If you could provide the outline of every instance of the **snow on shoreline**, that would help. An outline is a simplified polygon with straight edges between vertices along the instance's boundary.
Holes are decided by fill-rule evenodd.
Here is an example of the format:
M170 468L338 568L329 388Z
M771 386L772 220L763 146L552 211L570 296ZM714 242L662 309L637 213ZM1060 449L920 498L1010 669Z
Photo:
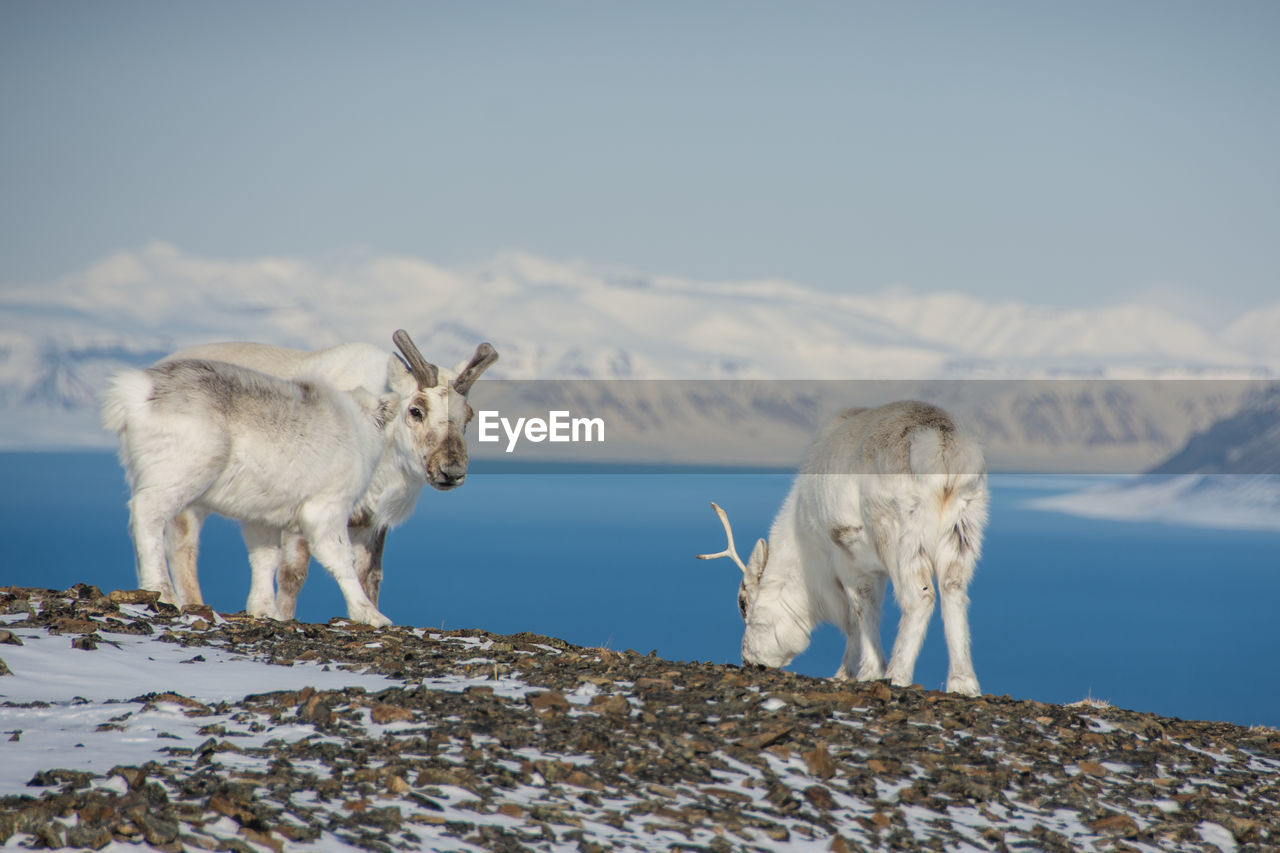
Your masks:
M1274 476L1188 474L1175 476L1147 475L1106 482L1080 490L1032 499L1027 505L1036 509L1059 512L1090 518L1128 522L1155 522L1234 530L1280 530L1280 477Z

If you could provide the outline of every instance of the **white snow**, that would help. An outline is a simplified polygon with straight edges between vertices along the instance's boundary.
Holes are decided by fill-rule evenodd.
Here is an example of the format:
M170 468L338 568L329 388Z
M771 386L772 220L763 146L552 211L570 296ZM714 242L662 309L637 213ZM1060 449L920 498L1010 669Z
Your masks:
M70 635L10 626L24 645L0 645L0 654L14 674L0 679L0 795L40 793L25 785L37 772L58 768L92 771L94 788L125 792L121 778L106 776L115 765L194 763L198 757L186 753L214 736L234 747L216 753L224 772L262 773L268 769L272 754L251 752L271 740L327 742L334 738L297 719L238 706L224 714L215 707L192 707L192 700L208 705L281 690L360 688L373 692L392 685L454 691L485 685L501 696L521 699L537 689L510 672L495 677L453 675L402 681L312 663L278 666L224 648L186 647L151 636L108 634L95 651L72 649ZM797 799L817 785L832 799L828 820L849 838L866 840L865 821L887 808L915 838L929 837L944 819L966 843L952 839L946 849L987 849L989 828L1053 831L1080 848L1095 846L1106 836L1087 824L1096 814L1040 804L1013 791L1008 796L977 804L960 797L926 807L899 796L908 788L931 777L931 769L911 762L900 776L876 780L877 798L858 797L838 785L819 785L800 751L784 746L759 753L764 766L750 764L718 749L706 757L713 784L649 785L642 791L601 786L591 800L565 793L563 780L550 780L542 771L552 764L589 770L595 759L580 754L560 755L529 746L514 750L508 767L524 760L538 766L520 783L494 792L495 800L480 808L475 791L446 783L401 794L379 793L375 808L400 807L423 849L478 849L450 834L444 822L500 826L542 849L542 830L522 817L537 808L568 809L590 840L608 847L658 851L675 842L707 846L725 830L714 822L697 821L678 826L662 817L661 810L702 809L707 797L723 796L741 802L741 814L756 813L777 831L777 836L752 828L749 845L760 850L827 850L831 835L805 818L782 814L770 804L772 786L781 781ZM1167 788L1167 798L1147 802L1129 801L1119 791L1107 796L1106 809L1131 818L1140 829L1179 808L1172 795L1190 790L1225 789L1231 773L1245 768L1275 774L1280 762L1230 748L1217 751L1184 745L1212 762L1195 761L1196 774L1182 775L1194 764L1173 754L1167 759L1180 769L1178 785ZM427 719L377 725L364 713L357 715L368 736L384 741L420 736ZM494 736L478 733L452 737L440 746L439 756L465 770L468 749L496 744ZM1197 827L1204 844L1228 851L1238 847L1228 827L1206 821ZM566 693L573 717L591 712L584 706L601 692L597 683L586 681ZM340 798L323 801L303 792L293 798L315 810L344 813L353 806ZM1005 746L996 735L971 736L991 761L1005 760ZM289 848L328 851L346 849L338 835L327 831L318 840ZM1123 785L1133 767L1106 759L1104 785ZM222 817L190 831L233 837L238 825ZM330 771L323 761L293 761L293 773L322 777ZM865 710L833 711L831 720L857 728ZM481 652L491 639L435 636ZM1092 731L1111 731L1113 724L1092 715L1082 717ZM789 704L779 697L765 697L760 704L765 712L781 710ZM0 847L20 850L30 837L18 832ZM865 745L840 759L855 762L873 757ZM569 838L558 838L545 849L575 849ZM140 696L162 692L176 694L172 699L141 701ZM1135 849L1155 852L1158 846L1132 838ZM1047 785L1063 784L1052 772L1042 780ZM107 850L137 849L113 842ZM497 810L506 804L518 807L509 814ZM423 796L438 807L424 811ZM938 723L915 724L943 732Z
M208 738L196 730L221 722L236 730L244 727L227 721L226 715L187 717L185 705L165 701L147 710L133 699L149 693L172 692L205 704L242 699L248 695L310 686L323 691L356 685L372 692L402 683L378 675L360 674L303 661L292 666L270 665L224 649L188 648L142 636L107 634L95 651L72 649L73 635L51 635L43 631L10 627L24 645L0 645L0 656L13 674L0 680L0 795L30 793L26 784L37 770L60 768L104 773L117 764L134 765L165 758L164 747L194 747ZM284 726L239 742L259 744L273 737L289 739L314 734L311 726ZM12 707L34 703L42 706Z
M1118 481L1112 479L1078 491L1036 498L1028 502L1034 508L1115 521L1149 521L1227 529L1280 530L1280 476L1211 475L1190 474L1181 476L1124 478Z

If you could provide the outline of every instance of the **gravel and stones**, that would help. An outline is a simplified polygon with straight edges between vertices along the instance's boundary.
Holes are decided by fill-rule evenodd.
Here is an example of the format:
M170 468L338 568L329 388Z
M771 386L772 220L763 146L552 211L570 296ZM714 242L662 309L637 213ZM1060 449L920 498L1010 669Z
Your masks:
M51 766L29 780L30 794L0 798L0 846L100 848L124 842L165 850L275 850L348 845L374 850L996 850L1267 850L1280 848L1280 731L1174 719L1096 704L1058 706L994 696L971 698L878 682L854 683L577 646L550 637L392 627L375 630L337 618L324 625L272 622L157 603L154 593L77 587L62 591L0 587L0 652L38 631L90 655L122 633L186 648L198 667L204 650L221 649L284 667L308 660L331 668L384 674L399 685L375 692L358 687L267 692L208 705L172 689L123 702L102 736L123 732L148 708L176 708L196 725L200 740L173 737L139 747L139 761L101 773Z

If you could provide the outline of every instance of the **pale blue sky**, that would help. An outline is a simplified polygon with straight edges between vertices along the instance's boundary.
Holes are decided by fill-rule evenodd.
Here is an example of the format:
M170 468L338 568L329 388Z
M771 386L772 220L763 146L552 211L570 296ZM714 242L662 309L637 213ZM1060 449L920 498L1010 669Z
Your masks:
M782 277L831 290L957 290L989 298L1083 306L1160 293L1230 310L1280 299L1280 2L755 3L99 2L4 0L0 13L0 285L50 280L113 251L164 239L189 252L226 257L288 254L314 258L353 248L414 255L445 264L477 263L506 248L702 278Z

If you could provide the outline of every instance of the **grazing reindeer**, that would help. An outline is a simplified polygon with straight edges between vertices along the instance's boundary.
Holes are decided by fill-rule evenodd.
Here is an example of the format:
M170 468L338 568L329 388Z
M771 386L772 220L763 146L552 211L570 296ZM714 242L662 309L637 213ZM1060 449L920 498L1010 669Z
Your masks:
M254 343L229 342L196 346L175 353L163 361L196 358L229 362L283 378L314 377L345 391L362 388L379 393L389 391L413 402L391 428L397 446L408 447L420 432L427 442L422 449L425 464L404 464L403 455L387 454L375 470L368 488L349 518L349 533L355 552L357 575L370 601L378 603L382 574L382 557L388 530L411 516L424 483L444 492L464 483L469 462L464 433L473 413L466 399L473 384L499 356L489 343L480 344L472 358L453 372L427 362L406 332L399 330L392 338L403 357L369 344L349 343L318 351L304 351ZM206 513L194 506L180 514L168 528L169 560L178 595L183 604L202 603L197 570L198 537ZM281 619L294 618L299 590L306 579L311 551L304 536L286 531L281 547L275 607Z
M812 629L825 620L839 626L848 638L837 678L876 679L887 676L894 685L908 685L939 593L950 660L947 691L977 696L980 686L971 663L967 589L978 558L989 502L983 454L975 441L960 432L951 416L936 406L918 402L899 402L872 409L851 409L833 418L819 433L765 540L759 540L745 565L737 555L727 514L713 502L729 541L726 551L698 556L701 560L730 556L744 573L737 600L746 625L741 647L743 663L781 667L807 647ZM902 616L887 669L878 631L885 585L891 579Z

